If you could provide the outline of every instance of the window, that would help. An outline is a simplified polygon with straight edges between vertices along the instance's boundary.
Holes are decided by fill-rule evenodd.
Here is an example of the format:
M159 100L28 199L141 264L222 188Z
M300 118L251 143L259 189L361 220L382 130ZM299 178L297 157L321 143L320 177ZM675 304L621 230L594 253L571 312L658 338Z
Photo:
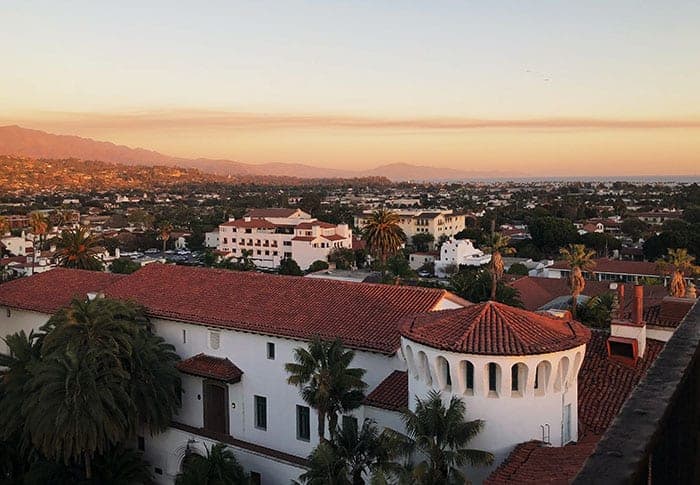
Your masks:
M519 389L519 366L516 364L511 367L511 390L514 391L518 391Z
M283 241L283 245L286 246L291 246L292 244L292 242L290 241Z
M255 427L262 430L267 430L267 401L266 397L254 395L255 419Z
M186 344L187 342L187 336L186 329L183 329L182 332L182 338L183 344Z
M275 360L275 344L271 342L267 342L267 358L271 360Z
M142 436L137 436L137 447L139 451L145 451L145 438Z
M223 239L223 244L227 244L228 242L228 240L225 236Z
M309 407L300 405L296 405L297 435L297 440L308 441L310 440L310 412Z
M498 369L497 364L493 363L488 363L488 383L490 392L497 392L498 376Z
M563 434L562 438L563 442L562 444L566 444L572 440L571 435L571 404L567 404L564 408L563 425Z
M220 332L216 331L210 331L209 334L209 347L214 350L218 350L220 346Z
M292 256L292 253L290 252L284 252L284 258L290 258L291 260Z
M472 363L470 362L466 362L466 388L469 392L474 390L474 367Z

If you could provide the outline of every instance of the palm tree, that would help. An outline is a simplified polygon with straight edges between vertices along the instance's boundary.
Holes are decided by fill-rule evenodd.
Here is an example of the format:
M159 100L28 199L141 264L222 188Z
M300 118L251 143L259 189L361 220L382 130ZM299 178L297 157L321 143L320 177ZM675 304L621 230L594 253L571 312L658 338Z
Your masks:
M313 451L309 458L309 471L300 476L301 482L310 485L340 484L357 485L364 485L366 476L371 478L372 483L386 483L397 473L400 465L393 461L400 453L400 447L393 435L386 431L380 432L374 421L367 418L360 429L355 420L351 420L335 432L332 441L324 441Z
M484 252L491 254L491 259L488 266L491 277L491 283L490 300L496 301L498 282L503 278L504 266L502 255L514 254L514 248L508 246L510 238L497 232L492 232L487 238Z
M97 256L97 240L84 225L75 229L65 230L62 232L58 242L58 257L59 265L63 267L98 271L102 269L103 265L102 261Z
M383 268L386 264L386 260L398 251L406 239L405 235L399 224L400 220L400 216L396 213L386 209L379 209L371 214L362 231L363 238L366 242L370 254L381 262Z
M6 217L1 215L0 216L0 237L4 236L10 229L10 226L8 221Z
M173 230L173 226L167 221L163 221L165 222L160 223L158 227L158 235L159 239L161 239L163 243L163 247L162 251L165 252L167 247L167 242L170 238L170 236Z
M243 485L248 483L248 478L244 470L237 460L233 452L222 443L217 443L210 450L206 448L206 457L192 452L184 458L181 472L176 476L175 485Z
M146 485L152 483L152 477L148 463L143 460L143 454L139 451L119 445L106 453L96 456L93 463L94 479L95 483L99 483L105 485Z
M30 225L32 233L33 248L32 267L32 274L34 274L35 270L37 254L41 248L43 238L45 237L48 231L49 223L45 214L41 212L32 212L30 216ZM39 243L37 246L37 236L39 239Z
M440 391L431 390L424 401L416 396L415 411L404 410L402 416L408 436L396 435L403 439L406 455L412 455L417 452L426 459L413 467L412 476L415 483L433 485L457 482L464 483L466 479L459 469L467 465L476 466L492 465L494 457L491 453L466 447L469 442L476 437L483 427L484 422L480 420L466 421L465 416L466 407L463 400L455 396L450 397L449 406L445 406Z
M697 269L693 264L695 258L689 255L687 249L682 249L668 249L668 253L666 259L657 261L658 267L665 272L671 273L671 280L669 286L669 292L671 296L682 298L686 293L686 284L685 277L687 273L694 273Z
M325 341L316 336L305 348L295 348L294 353L294 363L285 363L285 370L289 373L288 384L299 386L301 397L318 412L318 436L321 441L325 440L326 419L328 419L328 427L332 437L337 427L338 414L355 409L361 405L367 385L363 380L365 369L349 367L354 357L354 351L345 349L340 339Z
M568 282L572 298L572 316L576 319L578 298L585 288L585 279L583 275L583 271L590 271L595 265L593 259L596 253L592 250L588 250L583 244L571 244L566 248L561 248L560 253L569 265L570 271Z

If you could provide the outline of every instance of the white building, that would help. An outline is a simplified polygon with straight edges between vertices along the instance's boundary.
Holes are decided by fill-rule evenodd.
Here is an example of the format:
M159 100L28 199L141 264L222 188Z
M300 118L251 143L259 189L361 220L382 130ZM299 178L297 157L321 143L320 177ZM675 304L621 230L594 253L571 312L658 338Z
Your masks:
M25 256L32 253L33 249L33 242L31 237L29 237L23 230L20 236L11 236L0 238L0 246L11 255L16 256Z
M216 228L211 231L205 233L205 237L204 246L207 248L218 248L220 241L219 234L219 230L220 229Z
M456 213L451 210L438 209L432 210L415 210L401 209L393 211L400 216L399 224L409 241L415 234L432 234L436 242L441 236L451 237L465 229L466 214L460 213ZM354 216L354 225L358 228L363 228L366 224L373 211L371 210L366 210Z
M643 373L621 366L608 373L597 370L606 364L603 332L592 339L591 330L572 320L535 313L492 302L473 305L442 289L359 283L155 264L128 275L60 269L0 285L0 333L36 330L57 310L90 293L141 303L149 315L155 332L173 345L183 360L176 366L182 372L182 407L168 430L155 436L145 433L138 440L158 484L172 484L187 453L201 453L217 441L229 445L243 466L262 484L288 484L306 469L306 458L318 443L314 427L316 416L299 395L299 388L287 384L284 364L293 360L293 351L317 335L327 339L339 338L357 353L352 365L365 369L368 394L363 405L351 414L360 421L371 417L379 426L404 431L400 411L431 390L440 390L446 400L453 396L465 401L468 419L483 419L486 425L469 446L495 453L494 467L468 471L470 478L478 484L521 443L540 440L565 452L579 439L579 371L589 361L585 418L599 424L599 412L608 416L625 401L596 398L596 391L609 398L619 388L613 379L624 378L625 393ZM648 343L638 310L631 322L617 321L608 346L626 356L626 346L635 347L634 359L648 359L643 353L658 355L660 342ZM586 356L589 339L597 343L591 360ZM0 353L8 350L0 339Z
M472 241L468 239L459 239L451 238L447 241L441 247L439 260L435 260L435 272L438 277L444 277L448 274L446 270L450 267L457 267L461 265L474 266L480 266L489 263L492 256L474 247Z
M234 219L219 225L219 251L233 258L241 258L245 250L257 267L276 268L284 258L292 258L298 263L301 269L306 269L316 260L326 261L330 252L337 248L352 248L352 232L347 224L332 224L320 221L297 209L253 209L242 219Z

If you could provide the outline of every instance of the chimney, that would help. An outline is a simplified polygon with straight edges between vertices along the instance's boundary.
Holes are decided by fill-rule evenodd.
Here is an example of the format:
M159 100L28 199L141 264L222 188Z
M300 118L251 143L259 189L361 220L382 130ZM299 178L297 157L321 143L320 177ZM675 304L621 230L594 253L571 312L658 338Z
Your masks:
M644 357L646 345L646 325L643 319L643 307L644 289L642 285L635 285L632 310L630 319L625 319L623 314L624 302L624 285L620 284L618 287L619 309L617 317L611 321L610 336L607 344L609 356L612 359L630 365L635 365L637 360Z

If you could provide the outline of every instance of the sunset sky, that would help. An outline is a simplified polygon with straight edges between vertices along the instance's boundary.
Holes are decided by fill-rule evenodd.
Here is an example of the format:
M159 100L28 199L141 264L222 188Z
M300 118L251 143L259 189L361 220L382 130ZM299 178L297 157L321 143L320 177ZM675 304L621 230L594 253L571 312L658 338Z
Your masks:
M470 170L494 170L532 175L597 175L700 174L700 1L583 1L579 2L481 1L276 1L123 2L6 0L0 3L0 122L147 148L176 156L226 158L250 163L297 162L320 166L364 169L385 163L404 162Z

